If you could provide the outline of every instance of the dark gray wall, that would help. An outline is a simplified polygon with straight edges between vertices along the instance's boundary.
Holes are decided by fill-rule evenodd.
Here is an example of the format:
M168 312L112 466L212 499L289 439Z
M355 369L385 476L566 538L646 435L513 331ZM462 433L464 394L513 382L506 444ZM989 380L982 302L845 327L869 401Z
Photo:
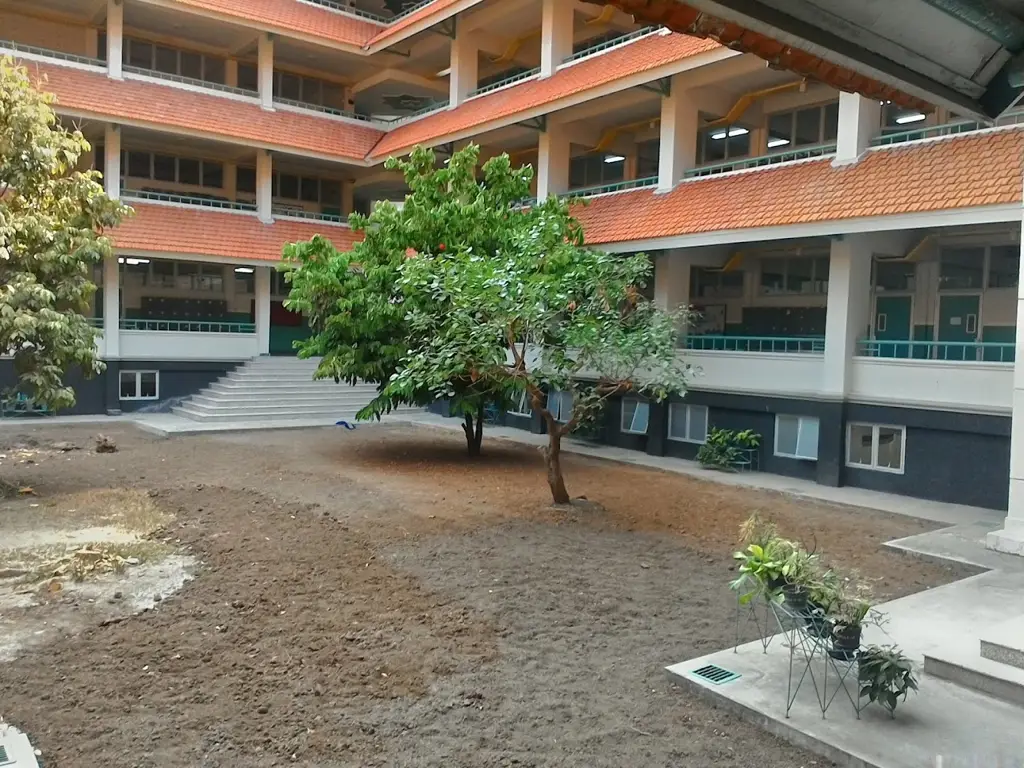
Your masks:
M76 403L74 407L59 412L64 415L75 415L98 414L105 412L105 374L103 373L88 379L83 376L81 370L76 367L68 371L64 379L65 383L73 388L76 396ZM15 371L13 359L0 359L0 390L6 390L17 385L18 381Z

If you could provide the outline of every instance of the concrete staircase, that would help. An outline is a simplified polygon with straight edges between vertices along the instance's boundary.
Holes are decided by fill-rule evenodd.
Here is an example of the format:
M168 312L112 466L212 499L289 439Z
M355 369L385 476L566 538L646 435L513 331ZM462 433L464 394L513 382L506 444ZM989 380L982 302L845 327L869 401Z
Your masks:
M319 359L301 360L291 357L266 357L254 359L224 376L208 387L172 409L173 413L199 422L246 422L270 420L323 420L326 425L342 419L353 420L356 413L376 395L376 386L369 384L349 385L328 380L314 381L313 376Z
M945 653L925 656L925 671L930 674L978 691L1006 702L1024 707L1024 617L1016 617L1004 623L987 628L981 640L978 655L970 654Z

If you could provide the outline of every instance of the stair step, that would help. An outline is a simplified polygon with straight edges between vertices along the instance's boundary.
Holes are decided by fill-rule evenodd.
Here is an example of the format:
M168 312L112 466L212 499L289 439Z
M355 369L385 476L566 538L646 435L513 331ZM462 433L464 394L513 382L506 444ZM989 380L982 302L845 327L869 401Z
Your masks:
M985 659L1024 670L1024 616L1018 617L999 625L986 633L980 641L980 654Z
M366 397L360 394L335 393L321 394L289 394L286 399L274 396L247 395L226 396L216 393L212 395L206 394L197 394L191 398L191 402L195 404L213 408L230 407L253 407L283 405L300 405L321 404L325 406L352 407L359 409L369 403L372 397Z
M925 655L924 671L928 674L980 692L1009 703L1024 707L1024 671L986 658L948 655L941 657Z
M316 419L322 418L329 423L339 420L344 420L356 423L356 409L293 409L285 408L273 410L257 409L247 409L244 414L232 413L228 414L212 413L197 409L188 404L172 408L172 412L196 421L224 423L254 421L262 421ZM417 409L403 409L399 412L412 412Z

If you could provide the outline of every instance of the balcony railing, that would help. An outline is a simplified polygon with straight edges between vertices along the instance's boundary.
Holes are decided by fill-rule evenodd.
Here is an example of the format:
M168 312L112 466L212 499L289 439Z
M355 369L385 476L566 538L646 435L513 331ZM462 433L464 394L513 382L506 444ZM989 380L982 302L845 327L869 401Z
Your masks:
M229 200L212 196L203 196L161 192L150 190L141 190L123 189L120 196L126 200L144 200L173 203L185 205L250 212L257 212L256 204Z
M1015 363L1015 344L1003 342L975 342L862 340L858 348L858 356L880 358L974 362Z
M572 190L559 197L568 198L585 198L608 193L646 187L655 186L658 182L658 176L652 176L632 180L622 181L601 185L593 185Z
M317 221L329 222L339 224L346 224L349 217L338 214L331 214L307 211L300 209L293 209L286 206L276 205L271 207L273 215Z
M385 120L378 120L378 122L382 122L389 125L395 125L442 109L446 109L449 105L449 101L446 99L431 103L411 113L395 117Z
M402 12L390 17L353 7L337 0L304 0L307 2L346 14L366 19L387 26L395 23L415 13L436 0L424 0L406 8Z
M536 67L510 76L489 84L485 86L474 89L469 93L469 97L477 96L506 87L515 83L533 78L540 74L540 67Z
M692 351L716 351L731 352L820 354L824 352L825 340L823 336L787 337L739 336L727 335L700 334L701 335L686 335L683 346Z
M187 320L137 319L121 319L119 324L120 330L135 331L210 333L254 334L257 330L254 323Z
M8 40L0 40L0 48L26 54L42 56L82 64L105 67L107 62L98 58L62 52L57 50L23 44Z
M829 156L836 152L836 143L827 143L781 152L701 166L684 171L684 178L701 177L752 168L756 168L806 159Z
M564 58L562 63L567 63L593 55L613 47L645 37L658 32L662 29L660 26L648 26L616 38L599 43L574 53Z
M973 132L989 127L985 124L977 121L967 120L959 120L940 125L930 126L881 135L875 138L871 142L873 146L884 146L937 137ZM1002 116L995 121L995 126L1003 126L1024 123L1024 110L1014 110Z
M104 319L101 317L92 317L87 319L88 324L93 328L98 329L104 329Z
M155 78L222 92L254 99L259 97L257 92L238 87L216 82L170 73L163 72L158 70L130 65L123 65L122 70L127 73Z
M375 122L372 118L366 115L362 115L351 111L300 100L286 98L275 96L273 100L275 103L330 115L337 116L370 123Z

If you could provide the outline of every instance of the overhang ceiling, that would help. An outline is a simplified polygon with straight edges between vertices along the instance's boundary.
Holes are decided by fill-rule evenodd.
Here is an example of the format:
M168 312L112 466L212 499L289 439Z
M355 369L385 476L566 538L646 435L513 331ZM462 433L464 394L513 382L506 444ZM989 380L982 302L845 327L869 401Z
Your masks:
M1015 106L1024 94L1024 0L771 0L583 0L595 4L609 4L633 15L638 22L662 24L678 32L713 39L735 50L756 54L774 66L823 81L837 88L919 109L926 103L945 105L957 112L991 120Z

